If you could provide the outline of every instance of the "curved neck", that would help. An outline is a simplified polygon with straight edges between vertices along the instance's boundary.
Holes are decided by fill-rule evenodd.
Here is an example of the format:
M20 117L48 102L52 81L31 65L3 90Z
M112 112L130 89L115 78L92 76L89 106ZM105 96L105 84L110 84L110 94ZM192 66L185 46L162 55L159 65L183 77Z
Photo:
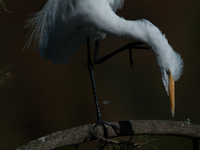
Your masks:
M99 6L97 7L90 7L90 12L88 9L84 9L84 13L80 14L81 16L79 22L80 20L85 28L89 27L96 30L106 34L108 34L119 37L129 39L134 39L142 42L150 46L154 53L156 57L159 66L161 67L163 63L164 62L165 62L166 66L170 66L168 61L173 54L173 51L166 38L165 37L158 28L148 21L143 19L143 20L130 21L119 17L113 11L111 7L108 3L107 0L103 0L101 1L96 1L91 5L95 6ZM91 12L96 12L92 14L91 13ZM103 14L102 10L104 10ZM80 9L82 8L81 6Z
M168 42L168 41L165 36L159 29L150 22L148 20L144 20L144 19L142 20L132 21L128 21L124 20L122 24L123 29L122 27L121 29L124 33L124 38L134 39L142 42L150 46L155 55L160 55L164 53L168 53L172 52L172 49ZM166 55L164 56L168 56L170 55Z
M157 60L159 67L162 68L166 66L170 66L169 62L174 54L174 52L172 48L169 44L168 41L165 36L159 29L147 20L143 20L145 19L141 20L131 21L121 20L120 24L119 22L118 25L118 29L115 35L123 38L134 39L142 42L150 46ZM165 65L162 64L165 63ZM168 68L163 68L166 69Z

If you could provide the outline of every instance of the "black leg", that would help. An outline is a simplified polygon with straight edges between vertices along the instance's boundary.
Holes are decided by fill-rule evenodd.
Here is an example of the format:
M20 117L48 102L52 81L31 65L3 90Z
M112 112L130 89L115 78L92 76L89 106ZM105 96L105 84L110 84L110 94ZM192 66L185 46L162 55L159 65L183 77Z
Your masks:
M94 77L93 64L91 60L90 50L90 46L89 37L87 39L87 56L88 54L87 58L88 56L87 64L89 71L90 76L92 84L93 91L94 95L95 104L97 113L97 120L101 120L102 119L99 107L97 96L96 87Z
M133 67L132 54L132 49L150 49L147 47L143 47L139 45L145 44L141 42L132 42L127 44L111 53L106 55L107 56L101 57L103 58L98 58L98 52L99 44L99 40L96 40L95 46L94 61L95 64L100 64L102 63L113 56L123 51L128 49L129 51L130 61L130 65L133 70L132 65Z
M88 58L87 63L88 67L91 80L92 84L93 91L95 103L97 114L97 122L94 126L90 131L86 137L84 141L86 141L89 136L90 136L94 129L98 126L102 126L104 131L104 137L107 138L108 133L107 126L106 128L105 124L111 126L117 134L118 134L117 130L121 132L122 132L122 130L115 126L110 123L103 121L101 115L98 102L96 88L94 77L93 64L91 60L90 50L90 46L89 37L87 39L87 52Z
M97 126L102 126L104 131L104 137L107 138L108 132L107 127L104 125L108 125L112 127L114 131L118 134L122 132L124 132L123 131L114 125L110 124L112 123L105 122L102 118L99 107L97 96L96 87L94 77L93 64L91 60L90 49L90 45L89 36L87 39L87 54L88 58L87 63L91 80L92 84L93 91L95 103L97 114L97 122L94 126L90 131L86 137L84 141L86 141L93 131ZM99 64L103 63L105 61L115 55L127 49L129 50L130 61L131 69L133 65L132 56L132 49L150 49L147 47L142 47L138 46L144 44L140 42L136 42L128 43L128 44L113 52L101 58L98 58L98 52L99 44L99 40L97 40L95 45L94 62L94 63Z
M130 65L133 70L134 70L133 67L132 52L132 50L133 49L129 48L129 53Z

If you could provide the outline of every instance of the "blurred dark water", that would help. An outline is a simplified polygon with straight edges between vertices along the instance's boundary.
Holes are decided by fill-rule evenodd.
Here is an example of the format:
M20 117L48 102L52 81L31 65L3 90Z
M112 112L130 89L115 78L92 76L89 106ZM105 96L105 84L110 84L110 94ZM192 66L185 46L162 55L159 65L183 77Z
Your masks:
M1 7L0 22L0 68L12 64L10 71L14 77L10 79L8 84L4 85L0 90L0 149L13 149L35 139L53 132L85 124L90 124L96 122L96 114L90 81L86 63L86 46L80 47L71 58L70 62L63 66L59 65L53 67L52 62L40 58L39 51L29 52L21 52L27 39L23 37L27 34L28 30L23 27L29 15L42 9L47 0L41 0L17 1L11 0L5 5L8 9L13 11L13 13L5 12ZM129 67L128 52L124 52L114 57L101 65L95 65L95 74L98 96L103 119L107 121L112 121L142 119L152 119L186 121L188 117L192 123L200 124L200 82L199 77L200 71L199 67L200 61L200 44L199 40L200 26L200 1L176 0L160 1L156 0L146 1L126 0L123 9L118 11L118 15L131 20L144 18L149 20L154 24L159 27L166 36L173 47L183 57L185 65L184 69L184 73L180 79L176 84L176 111L174 119L171 117L169 101L162 83L159 69L157 65L152 51L148 50L133 50L134 71ZM161 137L160 135L158 142L151 143L160 149L183 150L191 149L192 143L190 140L178 137ZM118 48L131 41L113 37L108 35L105 40L100 40L100 55L102 56ZM94 149L95 143L90 143L81 145L81 149ZM107 105L103 105L103 101L110 101L111 103ZM66 148L70 150L75 148Z

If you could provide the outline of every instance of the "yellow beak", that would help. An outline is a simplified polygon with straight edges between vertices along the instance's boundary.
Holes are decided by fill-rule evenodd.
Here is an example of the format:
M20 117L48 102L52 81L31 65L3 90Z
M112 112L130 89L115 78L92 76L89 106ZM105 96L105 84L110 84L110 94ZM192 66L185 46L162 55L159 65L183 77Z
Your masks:
M172 117L174 117L175 111L175 83L173 78L170 73L169 78L169 83L168 88L170 100L171 109Z

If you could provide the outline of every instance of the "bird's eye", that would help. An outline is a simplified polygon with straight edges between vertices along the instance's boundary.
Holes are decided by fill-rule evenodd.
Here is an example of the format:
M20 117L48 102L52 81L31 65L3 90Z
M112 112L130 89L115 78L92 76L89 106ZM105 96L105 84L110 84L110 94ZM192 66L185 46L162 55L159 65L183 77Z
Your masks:
M167 73L168 77L171 73L169 70L165 72Z

